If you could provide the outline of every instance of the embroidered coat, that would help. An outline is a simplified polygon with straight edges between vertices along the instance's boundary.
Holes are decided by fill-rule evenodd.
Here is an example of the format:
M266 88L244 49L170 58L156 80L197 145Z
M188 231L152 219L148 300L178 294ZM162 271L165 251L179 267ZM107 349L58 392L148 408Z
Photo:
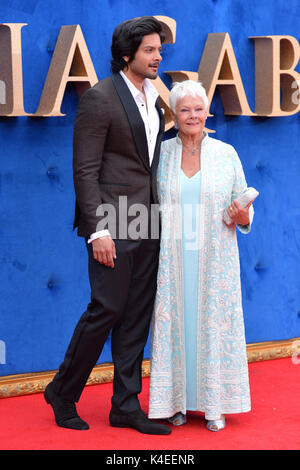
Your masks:
M223 413L236 413L250 411L250 397L244 326L241 295L239 257L235 225L227 226L223 221L223 212L235 198L239 196L247 187L241 163L237 154L232 146L206 135L202 141L201 154L201 194L199 208L199 254L198 307L197 396L198 410L204 412L206 419L216 419ZM186 393L183 303L181 224L180 195L179 180L182 150L181 140L177 137L163 142L157 177L162 223L160 258L158 274L158 287L152 323L151 340L151 368L149 414L149 418L168 418L180 411L186 414ZM251 205L250 212L250 225L237 228L245 234L250 231L254 211Z

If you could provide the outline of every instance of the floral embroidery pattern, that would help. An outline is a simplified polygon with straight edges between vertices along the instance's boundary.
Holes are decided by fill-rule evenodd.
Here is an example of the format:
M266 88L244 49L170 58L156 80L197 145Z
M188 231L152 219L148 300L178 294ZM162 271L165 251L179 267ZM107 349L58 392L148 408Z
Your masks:
M202 141L201 156L201 196L199 208L199 275L198 308L197 395L198 410L204 412L206 419L215 419L224 413L237 413L249 411L251 407L241 294L239 257L235 226L228 227L223 221L222 217L224 209L247 188L243 170L237 154L233 147L218 140L206 136ZM158 274L158 286L154 313L152 322L151 341L152 345L149 414L149 418L167 418L180 411L186 414L186 382L185 373L182 275L181 216L179 196L179 177L182 149L179 137L163 142L160 162L158 170L158 187L162 217L160 260ZM253 215L253 209L251 205L250 224L246 227L238 227L244 234L250 231Z

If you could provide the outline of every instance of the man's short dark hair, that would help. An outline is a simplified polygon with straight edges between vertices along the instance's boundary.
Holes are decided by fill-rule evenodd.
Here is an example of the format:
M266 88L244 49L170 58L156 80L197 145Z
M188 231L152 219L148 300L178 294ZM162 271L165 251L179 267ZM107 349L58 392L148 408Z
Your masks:
M127 63L123 58L123 56L130 56L129 63L134 59L135 54L139 47L144 36L156 33L160 36L161 42L164 42L165 36L163 32L161 23L153 17L149 16L146 16L126 21L117 26L113 34L111 49L112 58L111 63L111 69L113 73L117 73L127 67Z

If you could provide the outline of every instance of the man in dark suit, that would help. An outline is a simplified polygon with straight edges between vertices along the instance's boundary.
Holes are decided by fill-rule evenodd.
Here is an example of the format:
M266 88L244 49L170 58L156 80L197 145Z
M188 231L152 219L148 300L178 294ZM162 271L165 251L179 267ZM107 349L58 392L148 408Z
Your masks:
M110 425L118 427L131 427L148 434L168 434L172 431L166 426L150 421L141 410L138 398L142 386L141 369L144 349L148 336L151 317L155 296L159 249L159 232L152 217L155 212L150 210L157 204L156 173L164 127L163 115L158 104L158 94L151 82L157 75L163 38L161 25L154 17L142 17L124 22L115 29L112 42L112 76L101 81L84 93L80 100L74 128L74 181L76 196L76 206L74 227L78 227L78 235L85 237L88 252L91 301L76 327L63 362L52 382L45 389L45 399L53 408L58 426L81 430L90 428L78 415L75 404L79 399L91 371L98 359L110 331L114 372L112 405L109 417Z

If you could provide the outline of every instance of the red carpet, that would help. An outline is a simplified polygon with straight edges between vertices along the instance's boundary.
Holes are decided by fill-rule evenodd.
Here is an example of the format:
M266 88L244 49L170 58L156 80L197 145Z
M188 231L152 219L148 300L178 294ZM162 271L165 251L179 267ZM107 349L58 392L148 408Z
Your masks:
M252 410L249 414L227 415L227 425L225 429L217 433L206 430L204 416L200 413L194 412L188 413L188 424L175 428L170 436L147 436L130 429L119 429L110 427L108 421L112 384L106 384L86 387L78 406L79 413L90 425L90 431L73 431L60 428L55 425L51 408L45 402L42 394L14 397L0 400L0 450L7 450L138 450L291 450L300 450L300 365L293 364L291 358L286 358L249 364ZM147 411L149 379L144 379L140 401L144 411Z

